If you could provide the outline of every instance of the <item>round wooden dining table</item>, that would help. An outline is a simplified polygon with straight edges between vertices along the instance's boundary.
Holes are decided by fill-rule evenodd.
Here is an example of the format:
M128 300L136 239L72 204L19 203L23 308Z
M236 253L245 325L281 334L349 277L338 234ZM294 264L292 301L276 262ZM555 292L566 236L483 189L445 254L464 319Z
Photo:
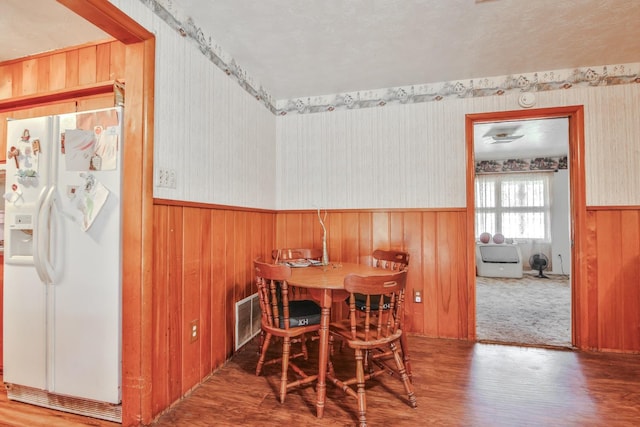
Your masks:
M321 320L319 334L319 349L318 366L316 415L320 419L323 415L326 398L326 379L329 343L329 327L332 302L337 301L343 301L347 296L344 286L344 280L347 275L354 274L363 276L382 275L389 275L391 271L362 264L337 262L326 265L313 266L298 268L292 268L292 274L288 281L290 285L308 289L313 299L319 302L321 309Z

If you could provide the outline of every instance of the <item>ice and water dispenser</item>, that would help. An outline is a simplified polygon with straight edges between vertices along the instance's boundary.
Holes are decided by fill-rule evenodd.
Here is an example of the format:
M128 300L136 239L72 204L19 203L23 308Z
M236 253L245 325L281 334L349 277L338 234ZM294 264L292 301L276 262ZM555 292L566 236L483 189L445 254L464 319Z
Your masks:
M5 211L4 218L5 223L4 226L4 262L12 264L33 264L34 243L33 236L34 220L33 213L22 213L9 210L9 212Z
M5 262L12 263L33 263L33 218L32 214L22 214L16 213L5 219L9 221L8 234L6 239L5 254Z

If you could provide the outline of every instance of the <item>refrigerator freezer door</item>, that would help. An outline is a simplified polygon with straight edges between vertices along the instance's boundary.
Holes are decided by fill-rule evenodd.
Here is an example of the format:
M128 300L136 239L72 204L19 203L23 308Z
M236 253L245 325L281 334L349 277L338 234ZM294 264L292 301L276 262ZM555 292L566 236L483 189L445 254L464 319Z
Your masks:
M38 233L36 222L36 211L40 196L47 187L51 154L51 133L53 121L51 116L7 121L7 149L9 153L6 166L5 209L5 258L3 291L3 353L4 381L45 390L48 386L46 373L47 353L46 313L47 289L40 280L33 264L34 238Z

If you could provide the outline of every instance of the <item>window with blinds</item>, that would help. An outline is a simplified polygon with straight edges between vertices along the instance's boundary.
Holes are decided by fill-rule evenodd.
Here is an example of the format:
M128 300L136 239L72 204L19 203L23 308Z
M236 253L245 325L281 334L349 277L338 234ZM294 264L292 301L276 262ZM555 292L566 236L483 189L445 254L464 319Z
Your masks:
M492 234L501 233L507 238L520 239L532 239L549 240L550 228L550 185L552 172L538 172L534 173L488 174L476 175L475 188L475 233L477 238L484 231Z

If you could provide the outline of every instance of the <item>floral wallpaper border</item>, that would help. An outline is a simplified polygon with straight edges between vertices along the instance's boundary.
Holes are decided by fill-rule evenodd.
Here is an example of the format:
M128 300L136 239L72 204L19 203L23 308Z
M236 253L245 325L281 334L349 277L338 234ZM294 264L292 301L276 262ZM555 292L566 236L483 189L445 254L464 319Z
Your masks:
M476 174L502 173L513 172L555 171L562 169L567 169L568 156L560 157L542 157L530 159L489 160L475 162L475 170Z
M640 83L640 63L633 63L536 72L502 76L414 85L291 99L276 100L228 54L188 16L182 23L176 16L180 12L174 4L180 2L175 0L140 0L172 28L195 43L203 54L258 101L263 103L274 115L301 114L340 111L454 99L502 95L526 92L536 92L586 87L607 86L625 84Z
M376 90L352 92L332 95L277 101L277 114L282 115L294 113L302 114L307 113L377 107L454 99L502 95L517 93L570 89L580 87L608 86L623 84L640 83L640 63L625 64L549 71L475 79L398 87Z

